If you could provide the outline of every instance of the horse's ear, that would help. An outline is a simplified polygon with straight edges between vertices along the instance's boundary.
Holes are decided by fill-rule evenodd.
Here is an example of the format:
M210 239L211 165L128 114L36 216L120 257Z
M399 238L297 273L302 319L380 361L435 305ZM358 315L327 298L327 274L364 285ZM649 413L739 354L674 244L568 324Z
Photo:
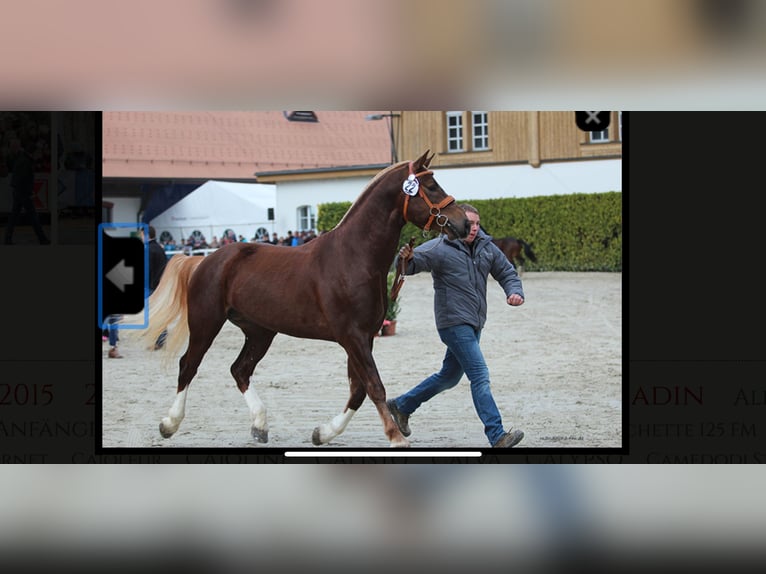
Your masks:
M427 167L430 161L427 157L431 150L426 150L426 152L415 161L416 171L420 171L423 168Z
M424 167L429 167L431 162L434 158L435 157L435 153L433 153L432 155L425 160ZM425 153L429 153L431 151L429 150Z

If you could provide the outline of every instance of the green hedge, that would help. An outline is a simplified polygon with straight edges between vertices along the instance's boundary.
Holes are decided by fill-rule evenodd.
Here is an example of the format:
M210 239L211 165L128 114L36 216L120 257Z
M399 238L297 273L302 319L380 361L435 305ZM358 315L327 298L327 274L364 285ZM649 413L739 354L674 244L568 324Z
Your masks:
M524 271L622 271L622 192L607 192L605 193L558 195L524 198L509 198L467 201L480 212L482 227L494 237L514 236L531 244L537 257L537 264L527 259ZM350 206L351 202L319 204L317 224L318 230L330 230L339 222ZM405 244L414 234L417 245L428 239L422 237L422 231L412 224L407 222L402 231L400 244Z

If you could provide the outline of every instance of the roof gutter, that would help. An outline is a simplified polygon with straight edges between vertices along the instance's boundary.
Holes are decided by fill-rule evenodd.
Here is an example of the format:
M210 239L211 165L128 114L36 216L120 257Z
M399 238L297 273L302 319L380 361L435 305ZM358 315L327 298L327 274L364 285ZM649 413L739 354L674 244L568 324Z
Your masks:
M359 171L380 170L392 165L389 163L373 164L358 166L339 166L301 169L295 169L272 171L258 171L253 174L258 178L263 177L284 176L304 174L319 174L337 172Z

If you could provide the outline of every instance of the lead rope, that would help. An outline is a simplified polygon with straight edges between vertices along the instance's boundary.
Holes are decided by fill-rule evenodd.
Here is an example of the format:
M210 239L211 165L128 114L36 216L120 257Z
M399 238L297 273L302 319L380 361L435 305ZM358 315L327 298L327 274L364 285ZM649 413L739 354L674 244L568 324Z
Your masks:
M395 301L401 288L403 285L405 278L405 273L408 260L400 257L390 295L391 301ZM416 239L413 235L409 242L410 248L413 248Z

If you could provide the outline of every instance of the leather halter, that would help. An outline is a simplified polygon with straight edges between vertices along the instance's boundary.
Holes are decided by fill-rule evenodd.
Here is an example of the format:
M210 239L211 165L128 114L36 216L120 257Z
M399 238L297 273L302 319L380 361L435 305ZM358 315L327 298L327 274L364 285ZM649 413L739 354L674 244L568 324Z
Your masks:
M430 231L430 227L435 219L440 227L445 227L448 218L440 213L441 209L449 205L455 201L454 197L447 195L439 204L435 205L431 202L423 190L423 186L418 186L418 195L424 200L430 211L430 216L426 224L422 229L426 232ZM409 164L409 174L419 178L420 176L434 174L431 170L424 170L418 173L414 173L412 160ZM406 195L403 210L403 215L405 222L409 222L407 215L408 205L411 195Z

